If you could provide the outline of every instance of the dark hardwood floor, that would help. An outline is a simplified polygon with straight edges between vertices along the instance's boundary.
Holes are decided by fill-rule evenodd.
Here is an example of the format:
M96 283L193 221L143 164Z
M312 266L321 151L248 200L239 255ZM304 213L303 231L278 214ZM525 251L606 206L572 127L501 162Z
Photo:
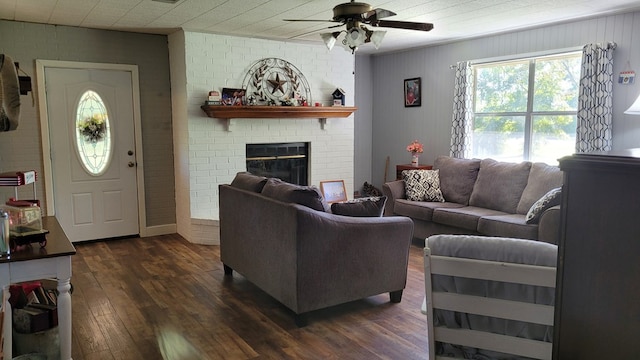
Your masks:
M411 246L407 285L400 304L389 303L389 293L309 313L307 327L299 328L294 325L293 313L236 273L231 277L225 277L219 257L219 247L191 244L176 234L146 238L135 238L76 244L77 254L72 258L73 264L73 359L78 360L127 359L364 359L428 359L426 318L420 311L424 295L423 258L421 244Z

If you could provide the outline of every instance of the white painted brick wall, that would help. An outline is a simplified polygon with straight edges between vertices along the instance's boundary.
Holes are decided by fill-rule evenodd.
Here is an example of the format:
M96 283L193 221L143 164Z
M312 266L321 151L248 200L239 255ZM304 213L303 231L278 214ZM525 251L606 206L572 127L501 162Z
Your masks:
M354 59L352 54L337 48L330 53L324 46L215 35L190 32L183 32L170 36L170 42L180 43L176 36L183 36L186 83L187 115L174 114L174 128L186 126L188 133L188 141L175 141L176 153L186 152L188 156L188 179L177 173L176 180L177 202L188 206L192 223L193 219L218 220L218 184L230 183L237 172L246 170L245 159L245 144L250 143L293 142L310 142L310 185L319 186L320 181L340 179L345 180L348 195L353 193L353 169L354 129L353 118L328 119L324 131L320 126L319 119L240 119L232 120L231 132L227 131L223 120L208 118L200 108L211 89L220 90L224 87L239 88L251 66L260 59L274 57L283 59L291 63L303 73L311 88L312 102L321 102L327 107L332 101L331 93L338 87L345 89L347 96L346 105L354 105ZM179 47L170 46L173 58ZM186 217L178 215L179 221L187 221ZM202 239L190 241L205 243Z

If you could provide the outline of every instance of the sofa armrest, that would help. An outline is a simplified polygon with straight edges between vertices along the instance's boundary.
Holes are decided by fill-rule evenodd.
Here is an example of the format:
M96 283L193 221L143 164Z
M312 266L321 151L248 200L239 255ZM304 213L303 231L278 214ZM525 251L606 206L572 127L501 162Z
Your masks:
M397 181L388 182L382 185L382 189L383 195L387 196L387 201L385 207L384 216L390 216L394 215L394 207L396 199L406 199L405 184L404 180L395 180Z
M396 216L388 217L350 217L324 213L306 209L300 207L297 220L298 272L298 311L303 312L334 305L382 293L403 290L406 284L409 249L412 241L413 223L409 218Z
M558 244L560 239L561 213L560 205L551 207L543 212L540 218L538 230L538 240L553 244Z

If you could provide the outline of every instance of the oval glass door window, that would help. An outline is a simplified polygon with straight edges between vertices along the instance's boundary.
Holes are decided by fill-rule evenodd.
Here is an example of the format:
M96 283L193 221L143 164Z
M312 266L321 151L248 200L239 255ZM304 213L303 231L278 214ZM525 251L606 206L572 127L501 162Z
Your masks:
M92 90L88 90L81 96L77 106L76 117L76 148L78 156L86 172L94 176L102 175L106 170L111 160L112 152L112 143L109 118L105 104L99 94Z

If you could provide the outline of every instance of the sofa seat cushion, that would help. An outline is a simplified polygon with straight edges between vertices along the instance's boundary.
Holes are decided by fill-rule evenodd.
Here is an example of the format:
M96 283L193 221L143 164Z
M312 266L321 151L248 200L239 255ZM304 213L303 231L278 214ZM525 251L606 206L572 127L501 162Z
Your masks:
M433 221L442 224L462 228L466 230L477 231L479 219L484 216L501 215L506 215L506 213L499 211L490 209L471 206L464 206L466 207L454 208L438 208L433 211Z
M542 198L545 194L551 190L562 186L563 180L563 173L558 166L553 166L538 162L532 164L527 184L524 190L518 205L516 213L521 214L526 214L536 201Z
M440 156L435 160L433 168L439 170L440 188L445 201L450 202L454 202L465 205L469 205L469 199L476 181L481 162L479 159L462 159L445 156Z
M329 205L325 202L320 189L314 186L302 186L288 183L277 178L269 178L263 188L262 195L283 202L294 203L305 206L315 210L326 212L330 211Z
M507 213L515 214L524 189L527 184L531 167L531 162L511 163L501 162L491 159L482 159L480 169L468 205L501 211Z
M538 236L538 226L534 225L526 224L525 215L517 214L505 214L503 215L493 215L480 218L478 222L478 232L485 235L503 237L507 237L525 239L531 239L536 240Z
M459 208L464 207L464 205L452 202L419 202L402 199L397 199L393 210L394 214L427 221L431 221L432 219L434 209L439 208Z

